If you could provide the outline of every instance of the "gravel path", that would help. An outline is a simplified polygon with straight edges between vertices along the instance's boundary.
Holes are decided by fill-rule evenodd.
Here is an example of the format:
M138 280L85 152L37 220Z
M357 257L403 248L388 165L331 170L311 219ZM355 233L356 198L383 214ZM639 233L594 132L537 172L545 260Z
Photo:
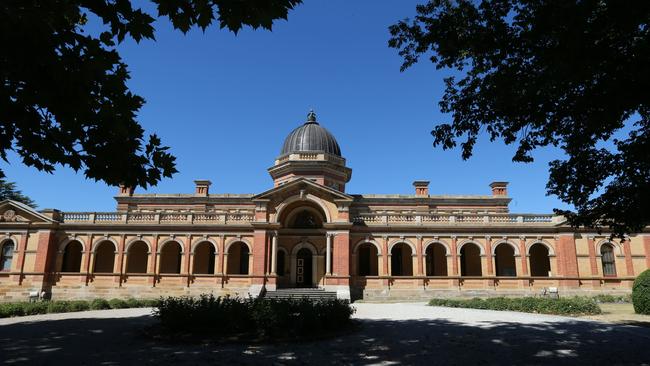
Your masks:
M22 365L80 364L85 365L173 364L192 365L203 363L214 363L230 365L259 364L275 365L292 364L348 364L352 365L441 364L467 365L472 364L635 364L650 364L650 328L617 325L564 317L493 311L431 307L416 303L388 304L359 303L354 305L357 309L355 316L361 323L360 330L333 339L311 342L299 342L261 345L172 343L153 340L142 333L142 329L156 322L149 309L129 309L43 315L0 320L0 363Z

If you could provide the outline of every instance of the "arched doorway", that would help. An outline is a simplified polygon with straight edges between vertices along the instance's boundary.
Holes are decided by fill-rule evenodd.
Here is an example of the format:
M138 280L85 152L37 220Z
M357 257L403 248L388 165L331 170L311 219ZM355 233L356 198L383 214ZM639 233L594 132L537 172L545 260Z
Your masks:
M296 259L296 287L313 287L313 279L312 275L313 269L313 263L312 258L313 254L310 250L306 248L302 248L297 252Z
M425 255L426 265L426 276L447 276L447 252L445 247L442 243L434 242L429 245L426 249Z
M357 253L358 268L358 276L378 276L378 249L374 244L370 243L364 243L359 246Z
M114 273L114 266L116 250L114 242L109 241L103 241L96 247L94 255L95 255L94 271L92 272L99 273Z
M127 256L126 273L146 273L147 271L149 252L149 248L147 244L143 241L138 241L131 244L128 248L127 252Z
M461 276L482 276L481 259L481 253L480 249L477 244L472 243L468 243L463 245L460 251L461 272Z
M160 264L159 273L164 274L178 274L181 272L182 252L181 244L175 241L167 241L163 246L160 252Z
M496 276L508 276L512 277L516 276L516 269L515 252L513 246L506 243L502 243L497 245L495 249L495 256Z
M82 252L83 248L81 243L77 241L72 241L67 243L64 250L62 263L61 272L65 272L76 273L80 272L82 257Z
M531 272L531 276L536 277L549 277L551 269L550 264L549 252L548 248L544 244L536 243L531 246L529 250L530 258L529 256Z
M408 244L404 243L397 243L392 247L391 252L391 276L413 276L412 253L412 249Z
M207 241L203 241L196 246L194 250L194 259L193 274L214 274L215 266L215 259L216 251L215 247L212 243Z
M234 242L228 249L227 256L227 274L242 275L249 275L249 257L250 251L248 245L243 242Z

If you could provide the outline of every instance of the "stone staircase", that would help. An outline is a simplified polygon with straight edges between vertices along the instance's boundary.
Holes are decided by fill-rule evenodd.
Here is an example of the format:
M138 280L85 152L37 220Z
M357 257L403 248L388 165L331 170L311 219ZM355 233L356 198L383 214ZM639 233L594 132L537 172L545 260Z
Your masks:
M336 299L336 292L330 291L325 291L324 289L316 288L288 288L284 289L278 289L274 291L267 291L263 298L270 299L296 299L305 298L313 300L321 300Z

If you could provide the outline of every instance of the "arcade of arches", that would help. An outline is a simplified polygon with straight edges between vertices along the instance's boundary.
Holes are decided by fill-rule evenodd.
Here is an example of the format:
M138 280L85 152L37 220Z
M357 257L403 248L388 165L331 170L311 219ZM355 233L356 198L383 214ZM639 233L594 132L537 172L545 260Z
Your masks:
M610 240L609 233L568 226L565 218L551 214L519 214L509 212L508 182L492 182L489 195L430 195L428 181L413 181L413 194L352 194L345 192L352 173L333 134L321 125L312 111L304 122L289 133L268 172L273 182L269 189L258 194L212 193L210 180L196 180L193 194L139 194L122 185L118 190L115 212L63 212L56 210L38 210L7 199L0 204L0 300L25 300L30 292L43 291L54 299L151 297L212 293L217 295L254 296L280 288L311 287L335 291L340 298L425 298L471 294L534 295L548 287L557 287L564 294L629 292L635 276L650 267L650 228L621 240Z

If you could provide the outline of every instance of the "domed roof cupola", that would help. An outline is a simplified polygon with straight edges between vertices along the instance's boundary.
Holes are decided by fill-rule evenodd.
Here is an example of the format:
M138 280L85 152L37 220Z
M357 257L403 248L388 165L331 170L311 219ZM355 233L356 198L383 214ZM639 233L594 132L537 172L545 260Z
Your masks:
M316 115L312 109L307 116L307 121L301 126L293 130L287 137L284 142L280 155L284 155L299 152L317 152L335 155L340 157L341 153L339 145L333 135L326 129L319 125L316 119Z
M312 109L308 115L305 123L291 132L284 141L280 155L276 158L274 166L268 169L269 173L273 179L275 187L284 184L301 177L306 178L316 183L344 192L346 183L351 179L352 170L346 166L345 160L341 155L341 151L338 143L332 134L317 122L316 115Z

